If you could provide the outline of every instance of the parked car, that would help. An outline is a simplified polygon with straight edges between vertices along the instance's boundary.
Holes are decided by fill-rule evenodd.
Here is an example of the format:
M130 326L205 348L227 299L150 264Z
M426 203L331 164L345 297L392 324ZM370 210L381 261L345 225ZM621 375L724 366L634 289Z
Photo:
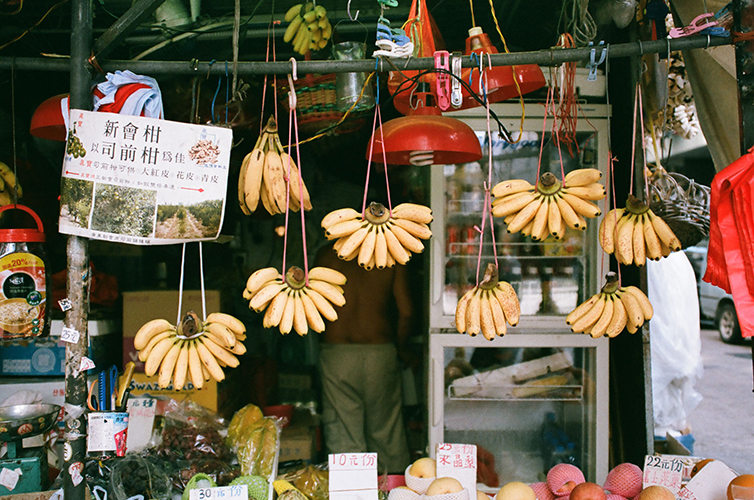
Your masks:
M697 245L684 250L696 273L701 316L713 321L723 342L731 344L743 343L744 339L742 338L738 320L732 296L720 288L703 281L702 278L706 270L707 260L707 240L704 240Z

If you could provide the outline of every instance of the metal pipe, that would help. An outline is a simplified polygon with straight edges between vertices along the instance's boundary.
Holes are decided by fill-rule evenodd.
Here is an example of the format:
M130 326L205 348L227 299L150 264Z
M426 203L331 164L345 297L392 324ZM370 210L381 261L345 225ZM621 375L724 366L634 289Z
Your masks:
M299 74L316 73L338 73L379 71L393 71L396 67L402 70L422 70L434 68L434 58L399 58L388 62L383 59L375 59L344 61L323 60L319 61L297 61L297 70ZM671 51L685 50L733 44L733 38L713 37L699 35L675 39L626 43L609 45L608 58L636 56L654 53L666 53L669 46ZM224 65L201 62L193 65L186 61L142 61L112 60L100 64L105 71L124 70L128 69L137 73L156 75L162 74L185 75L193 75L194 73L224 75ZM489 55L492 66L505 66L531 64L546 66L558 65L567 62L588 62L592 48L556 49L496 54ZM239 74L291 74L292 67L289 61L283 62L238 62ZM38 58L17 58L16 63L16 70L39 70L64 71L68 69L65 60ZM13 58L0 56L0 69L10 69L13 63ZM476 67L475 62L468 57L463 57L462 67Z
M88 240L70 235L67 245L67 298L71 300L72 308L66 312L64 326L79 332L77 343L66 343L65 385L66 389L65 404L66 411L65 420L64 466L63 481L64 497L68 500L85 500L86 482L83 468L87 449L86 437L87 433L87 371L80 370L82 358L88 354L88 336L87 325L89 306L89 285L90 281ZM91 109L92 103L90 91L91 79L88 61L92 47L92 0L72 0L71 5L71 57L68 63L70 70L70 104L72 109Z

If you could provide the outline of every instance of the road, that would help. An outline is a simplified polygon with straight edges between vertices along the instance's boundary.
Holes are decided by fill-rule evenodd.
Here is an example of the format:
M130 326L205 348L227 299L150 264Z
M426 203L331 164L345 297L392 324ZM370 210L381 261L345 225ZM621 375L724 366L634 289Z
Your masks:
M739 473L754 473L754 464L752 460L754 445L754 395L752 391L752 353L749 345L728 345L721 341L716 330L703 329L701 333L704 374L697 387L703 398L698 407L690 413L689 418L695 440L693 455L698 457L719 459Z

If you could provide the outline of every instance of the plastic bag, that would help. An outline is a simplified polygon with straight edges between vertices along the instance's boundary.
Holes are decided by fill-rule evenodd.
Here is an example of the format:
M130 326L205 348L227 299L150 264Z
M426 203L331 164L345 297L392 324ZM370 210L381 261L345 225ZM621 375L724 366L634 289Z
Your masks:
M650 323L651 360L654 418L657 433L663 436L667 430L681 431L687 427L686 416L703 399L693 386L701 377L703 369L701 350L699 307L694 270L684 252L675 252L666 258L656 262L647 261L648 295L654 309L654 315Z
M281 419L270 417L264 417L250 426L243 429L233 442L233 448L236 452L243 475L258 475L269 479L276 472L280 440L280 432L282 428Z
M227 432L224 420L216 414L197 404L187 400L180 402L171 399L165 406L165 421L161 436L161 442L157 450L158 455L163 458L171 460L192 460L208 458L214 458L226 461L232 457L232 453L225 443L224 438Z
M225 461L213 459L203 459L190 461L182 460L169 462L171 466L169 471L173 483L173 487L179 490L184 490L191 479L197 474L205 474L211 478L218 486L227 486L236 478L241 475L240 467L231 465Z
M327 464L309 465L303 468L287 474L282 478L293 484L299 490L312 500L327 500L329 497L329 473L327 469Z
M152 499L161 500L171 498L171 480L164 470L157 464L138 455L131 455L117 460L112 469L111 478L111 491L116 500L125 500L137 495L143 495L146 500Z
M248 404L239 410L234 414L228 428L227 441L231 447L232 446L244 429L251 427L264 417L264 416L260 408L252 404Z

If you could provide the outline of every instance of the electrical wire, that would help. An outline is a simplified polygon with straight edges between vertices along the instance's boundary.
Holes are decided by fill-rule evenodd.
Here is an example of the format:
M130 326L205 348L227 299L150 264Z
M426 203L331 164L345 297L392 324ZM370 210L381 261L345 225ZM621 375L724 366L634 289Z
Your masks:
M6 15L10 16L11 15L15 15L19 13L22 9L23 8L24 0L20 0L19 4L16 10L12 12L0 12L0 15Z
M22 33L18 36L2 45L0 45L0 51L12 44L18 41L30 32L36 27L40 25L48 16L51 13L57 8L63 4L68 2L68 0L62 0L62 1L52 6L37 22Z

